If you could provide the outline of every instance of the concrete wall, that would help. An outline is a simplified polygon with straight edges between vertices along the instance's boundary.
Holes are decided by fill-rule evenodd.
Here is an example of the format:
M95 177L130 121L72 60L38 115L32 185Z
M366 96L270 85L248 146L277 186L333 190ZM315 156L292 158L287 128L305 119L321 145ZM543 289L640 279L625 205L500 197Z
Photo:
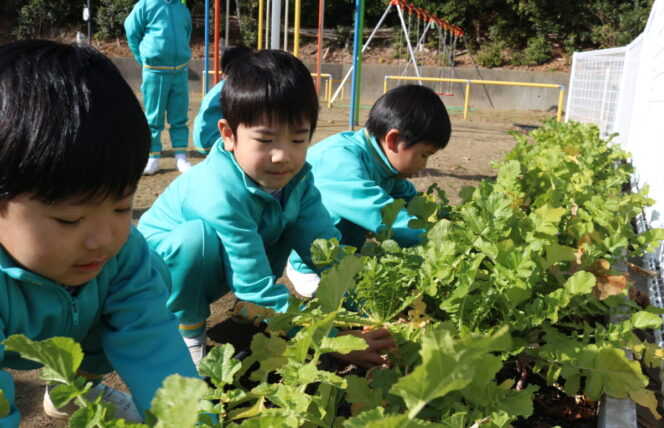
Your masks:
M503 110L528 110L555 111L558 104L559 90L552 88L539 88L484 85L471 85L470 108L493 108ZM541 72L472 68L456 68L453 75L449 68L422 67L421 74L425 77L450 77L468 79L554 84L564 86L567 92L569 81L569 73L559 72ZM377 65L362 65L362 79L361 98L363 103L372 104L383 92L384 75L402 75L403 66ZM440 93L448 93L453 95L443 97L443 101L450 106L463 107L464 97L464 84L456 84L429 82L423 82ZM129 83L135 90L139 90L141 82L141 70L133 58L112 58ZM189 72L190 91L201 92L203 60L192 60ZM321 64L322 73L332 74L334 80L341 80L351 67L347 64ZM337 100L337 104L348 104L350 96L350 76L345 86L345 100ZM315 71L315 64L307 64L310 70ZM389 87L395 86L398 81L389 81ZM408 75L415 76L414 70L411 66ZM333 89L336 90L338 83L334 83Z

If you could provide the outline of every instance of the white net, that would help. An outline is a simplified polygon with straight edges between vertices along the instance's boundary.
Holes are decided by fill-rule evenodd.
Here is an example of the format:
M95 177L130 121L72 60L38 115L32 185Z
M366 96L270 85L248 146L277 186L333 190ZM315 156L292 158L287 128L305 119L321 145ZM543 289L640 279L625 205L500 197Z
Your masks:
M652 228L664 227L664 175L661 170L664 157L664 0L655 0L645 31L627 47L574 54L566 116L566 120L597 124L604 137L618 131L617 141L632 154L632 162L636 170L632 185L635 191L649 185L649 195L657 202L637 218L637 230L642 232ZM664 247L660 246L656 252L645 257L645 267L658 273L657 277L648 280L651 303L664 308ZM664 346L662 331L657 331L657 339L660 346Z
M566 112L566 119L572 119L579 122L597 124L603 136L610 135L614 130L619 95L625 61L626 47L615 48L581 53L574 53L572 74Z

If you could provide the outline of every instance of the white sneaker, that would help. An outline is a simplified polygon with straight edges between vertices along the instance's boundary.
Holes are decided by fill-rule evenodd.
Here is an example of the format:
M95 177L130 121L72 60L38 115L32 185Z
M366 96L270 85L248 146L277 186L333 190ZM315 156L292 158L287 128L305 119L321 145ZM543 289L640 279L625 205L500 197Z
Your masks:
M144 175L152 175L156 173L160 168L160 158L149 158L145 168L143 172Z
M313 297L318 288L320 281L319 275L315 273L302 273L294 269L288 261L286 269L286 275L293 285L293 287L297 293L304 297L308 298Z
M176 166L178 170L181 174L182 173L186 172L192 166L183 154L182 156L176 155Z
M205 333L195 337L182 337L189 350L192 359L196 367L198 368L200 361L205 357L207 353L206 344L206 337Z
M142 422L142 419L134 403L130 394L117 390L103 384L97 384L86 394L86 398L91 401L95 399L101 394L101 400L114 405L115 409L114 417L123 419L128 422ZM58 419L67 419L77 410L78 406L72 401L59 409L55 407L48 392L57 385L48 385L45 391L43 402L43 407L46 414L51 417Z

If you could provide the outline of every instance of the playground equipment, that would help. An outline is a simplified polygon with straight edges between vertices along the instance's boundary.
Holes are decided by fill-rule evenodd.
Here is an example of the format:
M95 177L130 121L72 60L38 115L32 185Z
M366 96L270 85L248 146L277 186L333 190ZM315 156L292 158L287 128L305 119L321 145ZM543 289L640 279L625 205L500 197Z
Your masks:
M274 49L279 49L279 42L282 0L267 0L267 6L264 0L259 0L257 40L257 49L267 48ZM209 53L210 31L209 25L210 17L210 0L205 0L204 44L205 48L203 70L203 94L210 89L209 78L212 73L214 85L220 80L219 58L220 46L220 17L221 11L220 0L214 0L214 20L213 41L214 45L213 66L214 72L210 73L209 60ZM299 43L301 0L295 0L294 17L294 33L293 52L294 56L299 56ZM284 34L283 49L288 51L288 31L289 1L285 0L284 27ZM228 47L229 33L230 0L225 1L225 47ZM239 0L235 0L239 18ZM267 42L269 36L271 36L269 46ZM265 13L266 5L269 12ZM316 73L320 74L319 68ZM270 18L270 9L272 13Z
M447 40L447 33L450 32L450 47L447 51L450 65L454 63L453 50L456 45L457 38L464 35L463 31L458 27L405 0L391 0L376 26L363 46L359 48L363 32L364 10L364 0L356 0L355 31L353 55L353 64L332 97L332 104L346 81L352 73L351 94L351 104L349 124L351 129L357 124L359 113L359 101L360 95L359 84L361 73L362 54L367 48L378 30L394 6L398 13L403 33L407 46L410 58L402 74L405 74L412 62L417 78L421 77L413 47L410 40L410 21L414 12L417 16L417 31L419 36L420 19L426 23L415 49L419 49L424 41L429 28L437 27L440 36L445 34L444 38L439 38L439 45ZM406 24L403 11L408 10L409 23Z
M562 119L562 109L565 91L564 85L526 82L499 81L467 79L445 78L418 77L400 76L385 76L384 81L384 88L383 93L386 93L388 89L388 80L411 80L435 82L465 83L464 115L464 120L468 118L470 93L471 84L482 85L514 86L548 88L559 89L559 97L556 118L559 123Z
M406 74L412 63L417 77L421 77L414 50L421 49L429 29L436 28L439 36L438 45L443 51L452 70L453 77L454 52L458 38L463 36L463 31L458 27L405 0L390 0L378 23L361 49L364 19L364 0L356 0L353 54L353 65L341 82L333 96L327 100L330 107L343 88L346 81L352 74L351 93L350 125L351 130L358 121L359 108L362 53L366 50L378 30L393 7L398 13L404 37L407 45L410 58L402 74ZM259 0L258 14L257 49L267 48L267 38L271 35L270 49L279 49L281 13L281 0ZM321 88L321 58L325 0L318 0L318 45L315 78L317 92ZM215 0L214 37L214 84L218 83L220 74L219 65L219 30L220 0ZM209 64L208 57L210 0L205 0L205 49L203 86L205 93L209 88ZM295 0L294 21L294 41L293 52L296 57L299 53L299 41L301 0ZM416 16L417 44L413 47L410 38L412 16ZM286 0L286 10L284 20L284 49L287 49L288 37L288 0ZM229 0L226 0L226 43L228 43L229 9ZM326 87L326 96L331 87L331 77ZM404 11L408 11L408 25L404 16ZM423 26L420 37L420 22ZM271 10L272 19L268 19Z

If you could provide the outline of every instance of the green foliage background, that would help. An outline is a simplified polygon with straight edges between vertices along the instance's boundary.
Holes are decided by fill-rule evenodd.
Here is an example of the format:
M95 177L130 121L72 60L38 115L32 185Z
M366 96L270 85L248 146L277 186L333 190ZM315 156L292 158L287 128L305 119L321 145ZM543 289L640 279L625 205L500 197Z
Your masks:
M556 1L530 0L411 0L414 4L461 27L465 32L465 45L472 53L486 49L487 63L501 63L496 54L496 45L508 51L513 63L536 64L548 61L554 48L570 53L576 50L620 46L629 43L643 30L654 0L560 0ZM52 0L6 0L0 3L0 14L4 28L9 30L13 38L47 37L59 31L78 28L85 32L85 24L82 20L82 9L86 1ZM102 38L123 37L122 22L136 0L93 0L93 23L96 36ZM327 0L325 7L325 27L342 33L353 25L355 0ZM255 40L258 0L240 0L241 25L245 42L250 43ZM373 28L389 3L385 0L366 0L366 28ZM302 27L313 28L317 27L318 0L302 0ZM194 15L203 15L205 0L188 0L188 5ZM392 12L386 21L386 25L399 29L398 14ZM235 0L231 0L231 12L235 17L238 9ZM202 37L203 31L202 25L195 29L195 37ZM295 0L289 0L292 14ZM223 13L225 2L221 2ZM491 48L484 48L489 43Z

